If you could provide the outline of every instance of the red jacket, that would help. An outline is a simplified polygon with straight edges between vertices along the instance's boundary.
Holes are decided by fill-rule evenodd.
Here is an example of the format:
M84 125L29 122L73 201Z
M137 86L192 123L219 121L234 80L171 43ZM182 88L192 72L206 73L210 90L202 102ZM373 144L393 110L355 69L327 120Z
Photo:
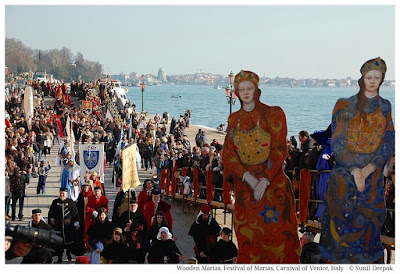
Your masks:
M151 191L143 190L139 193L137 201L138 203L138 208L140 212L144 213L144 209L146 204L150 201L152 200Z
M165 202L164 201L160 201L157 208L157 211L161 211L164 212L164 218L168 223L169 226L172 231L173 228L173 223L172 216L170 210L171 206ZM144 209L144 215L146 220L147 226L147 230L149 230L151 225L151 220L154 215L154 203L151 199L151 201L147 202Z
M100 214L99 210L103 207L108 211L108 202L109 204L108 198L102 195L101 195L99 199L95 199L97 198L93 195L89 197L88 200L86 207L86 217L87 221L84 223L90 223L90 225L94 223L95 219L93 215L91 214L95 211L96 211Z

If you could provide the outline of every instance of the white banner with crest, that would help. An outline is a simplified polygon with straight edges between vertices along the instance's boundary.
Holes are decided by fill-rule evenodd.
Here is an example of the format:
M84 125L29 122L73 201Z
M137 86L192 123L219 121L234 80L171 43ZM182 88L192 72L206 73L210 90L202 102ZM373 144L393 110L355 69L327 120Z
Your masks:
M85 182L85 178L89 178L92 172L96 172L99 177L101 182L104 183L104 144L79 144L79 161L81 169L81 184Z

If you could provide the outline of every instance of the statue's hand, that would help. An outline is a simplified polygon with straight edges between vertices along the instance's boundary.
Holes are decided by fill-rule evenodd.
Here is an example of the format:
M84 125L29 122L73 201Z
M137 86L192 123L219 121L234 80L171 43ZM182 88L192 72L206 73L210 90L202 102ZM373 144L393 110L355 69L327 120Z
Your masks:
M264 195L266 189L270 183L266 178L261 178L254 190L254 196L255 200L260 201Z
M353 175L355 183L357 187L358 191L363 192L365 189L365 177L363 175L362 171L358 168L357 168L353 170L351 174Z
M258 183L258 179L248 171L244 173L242 181L246 181L250 186L253 190L254 190Z

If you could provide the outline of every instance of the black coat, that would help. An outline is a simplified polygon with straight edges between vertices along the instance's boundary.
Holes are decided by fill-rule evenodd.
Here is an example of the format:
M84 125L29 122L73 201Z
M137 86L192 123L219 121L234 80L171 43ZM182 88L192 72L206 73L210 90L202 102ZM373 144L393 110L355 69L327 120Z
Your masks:
M89 243L93 250L95 248L94 244L100 241L104 243L109 239L112 237L114 227L115 227L113 223L112 223L107 219L102 223L99 221L90 226L87 232L87 234L89 237Z
M104 257L110 263L114 264L123 263L127 263L128 261L128 248L126 244L122 243L118 243L114 241L113 240L110 244L106 244L104 247L103 251L101 252L100 256Z
M209 262L214 263L233 263L233 260L230 260L237 256L238 251L236 246L235 245L231 240L227 242L221 239L214 245L211 251Z
M202 252L206 255L210 254L211 248L216 242L218 236L221 229L220 225L216 221L216 220L209 215L208 219L204 220L201 214L196 221L192 225L190 229L188 234L193 237L196 245L196 250L197 250L196 254Z
M302 249L302 252L300 256L300 262L303 264L315 264L319 263L320 259L320 255L319 244L314 242L310 242L310 243L305 244Z
M60 232L59 236L63 237L64 241L64 244L68 244L73 242L74 240L75 229L74 224L77 220L79 223L79 214L76 205L73 200L68 198L63 201L59 198L53 200L48 213L48 220L54 219L55 221L54 229Z
M179 261L179 255L176 254L181 254L178 247L176 246L175 242L170 239L165 241L157 240L155 241L151 247L150 250L148 257L148 262L151 263L178 263Z
M135 213L131 212L129 214L129 218L133 223L133 225L138 224L144 224L145 227L146 225L146 221L144 215L138 209ZM129 220L128 219L128 211L124 211L120 216L118 220L118 224L117 227L124 229L126 226ZM145 228L144 228L145 230L147 229Z
M43 150L44 148L44 142L47 138L44 135L40 134L36 136L36 141L38 146L40 150Z

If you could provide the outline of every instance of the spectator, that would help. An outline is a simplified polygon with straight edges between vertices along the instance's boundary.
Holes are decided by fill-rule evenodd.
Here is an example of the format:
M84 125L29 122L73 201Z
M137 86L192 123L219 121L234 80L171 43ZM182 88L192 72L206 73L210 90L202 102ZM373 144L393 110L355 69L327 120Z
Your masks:
M300 242L302 246L302 252L300 256L300 262L303 264L318 264L320 261L320 254L319 247L318 243L314 242L314 235L310 232L305 232L302 236L300 240Z

